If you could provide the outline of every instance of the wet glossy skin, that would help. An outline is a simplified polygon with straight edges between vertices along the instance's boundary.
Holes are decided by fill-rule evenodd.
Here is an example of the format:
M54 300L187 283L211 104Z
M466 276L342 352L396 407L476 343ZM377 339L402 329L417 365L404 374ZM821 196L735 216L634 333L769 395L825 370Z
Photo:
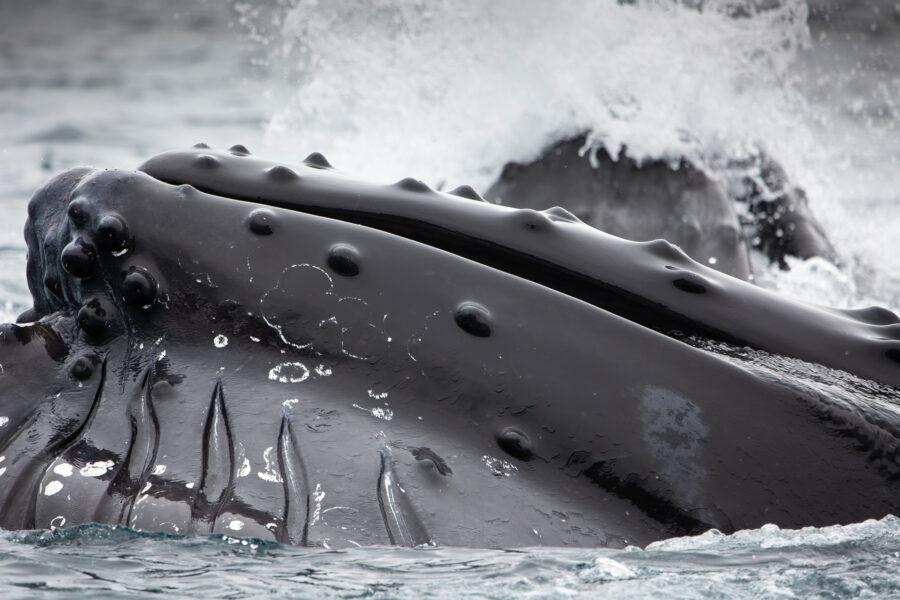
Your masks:
M665 239L681 248L693 259L716 270L744 280L749 279L750 267L746 244L740 231L740 224L733 203L717 183L685 161L675 166L662 161L653 161L639 165L632 159L624 155L614 159L603 149L584 155L585 140L584 136L556 143L531 164L508 163L498 180L485 193L489 201L522 208L542 208L557 204L571 211L586 223L612 235L635 241Z
M836 264L840 262L836 252L821 226L813 216L804 190L792 184L781 166L767 155L763 154L757 158L759 176L745 178L743 188L738 195L738 200L747 203L755 222L757 247L768 256L771 261L785 268L787 255L807 259L813 257L823 257Z
M0 430L0 526L18 528L101 521L174 532L226 532L303 544L394 544L623 546L716 527L726 531L773 522L786 526L848 522L898 511L897 418L882 405L844 406L760 377L658 332L677 322L682 330L752 338L760 345L824 357L847 368L896 385L898 364L886 353L898 343L868 339L891 328L865 321L897 320L886 311L872 310L858 317L790 302L696 264L666 242L628 243L580 224L564 211L520 211L431 191L412 179L391 187L361 183L315 166L266 164L237 149L227 154L201 148L154 158L142 168L174 186L142 173L80 170L63 174L37 192L28 210L29 280L36 306L21 323L0 329L0 414L8 419ZM846 347L871 353L865 362L837 351Z
M900 387L900 364L891 357L900 354L900 319L889 311L875 307L849 313L792 301L694 262L681 249L661 240L642 243L629 242L585 226L566 209L555 207L542 211L510 208L467 199L475 193L470 189L443 194L429 189L422 182L409 178L392 185L379 186L358 181L318 165L296 165L290 168L250 156L242 150L221 153L204 148L162 154L148 160L140 169L161 180L193 186L212 193L348 221L400 235L550 287L661 332L679 330L815 362Z
M522 208L544 208L558 203L585 222L608 233L630 240L643 241L663 238L680 247L693 259L718 271L746 280L750 276L747 239L773 262L787 269L786 257L823 257L838 265L837 254L809 208L805 192L790 181L780 165L764 153L740 163L730 163L726 170L742 174L728 192L718 183L684 159L678 162L646 161L640 164L623 153L613 159L604 148L592 150L583 135L553 144L529 164L507 163L500 178L484 193L489 201ZM748 222L743 228L734 209L745 203Z

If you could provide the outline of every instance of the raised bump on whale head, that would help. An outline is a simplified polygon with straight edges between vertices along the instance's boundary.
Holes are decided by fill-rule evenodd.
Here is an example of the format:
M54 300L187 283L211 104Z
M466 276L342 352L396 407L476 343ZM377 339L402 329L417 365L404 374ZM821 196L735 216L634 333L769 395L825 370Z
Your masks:
M318 152L312 152L302 161L304 165L314 168L325 169L332 169L333 167L324 155Z
M664 242L629 242L591 230L578 223L551 219L547 214L519 210L487 203L475 203L450 194L432 191L440 202L422 202L422 193L393 186L376 186L300 165L294 167L304 176L284 188L268 185L254 174L272 164L255 158L238 159L226 153L214 153L226 167L214 177L190 165L196 150L167 152L147 160L140 169L161 180L175 184L190 183L200 189L226 196L279 206L374 227L450 251L554 288L657 330L695 334L816 362L893 385L900 385L900 372L870 342L872 325L847 314L795 302L749 284L743 284L685 257L682 251ZM669 256L664 264L677 265L716 286L716 295L687 294L660 277L660 256ZM707 186L707 182L696 169L686 174L689 185ZM501 230L496 224L505 219L522 223L521 227ZM532 234L540 231L555 233L538 241ZM742 321L735 321L734 314L742 314Z

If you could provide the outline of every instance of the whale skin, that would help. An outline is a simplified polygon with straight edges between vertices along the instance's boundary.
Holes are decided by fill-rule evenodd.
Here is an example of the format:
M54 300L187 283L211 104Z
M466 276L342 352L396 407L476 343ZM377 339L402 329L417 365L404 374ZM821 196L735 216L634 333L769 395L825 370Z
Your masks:
M726 532L774 523L784 527L846 523L898 513L900 411L900 319L887 309L838 310L796 302L701 265L667 241L632 242L590 228L565 209L516 209L485 202L469 186L442 193L411 177L387 186L359 181L337 171L318 153L290 166L257 159L240 145L221 152L202 146L155 156L135 171L75 169L60 174L35 193L27 209L28 281L35 305L0 332L0 526L9 529L46 528L98 522L179 534L219 533L333 548L364 544L518 547L539 545L624 547L715 528ZM695 343L700 339L821 365L859 379L861 395L850 397L762 373Z

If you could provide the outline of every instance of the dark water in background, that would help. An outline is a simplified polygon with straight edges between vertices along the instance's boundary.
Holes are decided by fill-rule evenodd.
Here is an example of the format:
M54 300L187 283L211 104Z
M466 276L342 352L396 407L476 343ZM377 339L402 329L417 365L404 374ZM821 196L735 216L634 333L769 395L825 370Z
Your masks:
M505 161L532 157L552 137L587 128L611 147L623 144L637 157L686 155L715 172L717 161L766 147L809 192L814 209L843 256L842 270L820 260L794 264L791 272L759 271L761 285L839 307L878 303L900 309L900 255L895 251L900 225L900 4L890 1L694 0L690 11L669 0L548 3L534 0L278 2L63 0L0 0L0 319L9 320L30 303L24 280L23 208L32 191L51 175L73 165L133 168L150 154L203 141L221 148L240 142L269 159L296 160L314 150L324 151L338 167L382 181L413 174L431 183L488 185ZM839 598L900 596L900 521L892 517L876 522L795 532L766 527L725 537L714 533L622 551L537 548L524 551L368 548L337 552L292 548L229 538L172 538L105 527L0 534L0 597L136 597L153 593L193 597L421 598L720 597Z

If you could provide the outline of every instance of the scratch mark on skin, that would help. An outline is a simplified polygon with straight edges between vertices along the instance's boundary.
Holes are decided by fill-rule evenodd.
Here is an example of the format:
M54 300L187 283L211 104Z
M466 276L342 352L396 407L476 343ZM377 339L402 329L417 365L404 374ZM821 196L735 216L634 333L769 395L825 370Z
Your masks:
M264 323L275 331L283 343L288 346L301 351L310 349L313 343L301 344L297 344L288 340L284 334L282 326L273 323L267 318L263 309L264 302L270 293L280 289L281 283L281 277L273 287L262 295L259 301L259 314ZM329 286L325 293L327 295L333 295L334 280L326 271L319 267L308 263L302 263L288 266L281 271L283 277L290 269L308 267L314 269L322 273L328 280Z
M322 516L323 515L331 511L336 510L348 510L354 512L359 512L357 511L351 507L345 506L333 506L335 507L330 507L321 511Z
M239 365L227 373L223 372L219 373L219 376L223 382L231 381L233 377L240 373L255 357L251 354ZM224 367L219 368L224 370Z
M307 380L310 375L309 369L301 363L296 361L282 363L270 369L268 373L268 378L272 381L276 381L282 383L301 383Z
M322 513L322 503L326 494L322 488L320 483L317 483L312 498L315 503L312 516L310 520L310 526L315 525L318 520L319 520Z
M352 329L350 328L341 326L341 352L343 355L356 360L367 360L371 357L363 355L359 355L346 349L346 343L345 334ZM368 303L361 298L352 296L338 298L338 303L349 301L355 301L360 303L364 306L368 307ZM366 325L375 328L375 324L369 323ZM361 331L365 326L357 327Z
M297 344L288 340L284 334L282 327L269 321L265 315L260 309L260 315L265 324L271 328L276 332L283 343L297 350L303 351L308 349L311 347L311 343L303 344ZM265 296L260 301L261 304Z
M244 445L240 442L238 442L237 456L234 463L240 465L236 471L236 477L240 478L248 476L251 472L251 466L249 460L246 456L246 451Z
M283 479L277 468L277 458L273 457L272 455L275 449L272 445L264 451L263 456L266 466L264 471L257 472L258 478L274 483L283 483Z
M413 355L411 351L411 344L416 343L421 343L428 329L428 321L440 314L441 310L437 310L425 317L425 318L422 330L415 333L408 339L406 345L407 353L411 360L418 363L418 361Z
M136 508L142 503L149 497L148 492L152 486L151 482L147 481L141 491L138 494L137 498L134 503L133 508Z
M377 407L371 408L367 408L354 403L352 405L353 407L364 411L369 413L373 416L377 418L382 420L389 421L393 419L394 413L390 409Z

